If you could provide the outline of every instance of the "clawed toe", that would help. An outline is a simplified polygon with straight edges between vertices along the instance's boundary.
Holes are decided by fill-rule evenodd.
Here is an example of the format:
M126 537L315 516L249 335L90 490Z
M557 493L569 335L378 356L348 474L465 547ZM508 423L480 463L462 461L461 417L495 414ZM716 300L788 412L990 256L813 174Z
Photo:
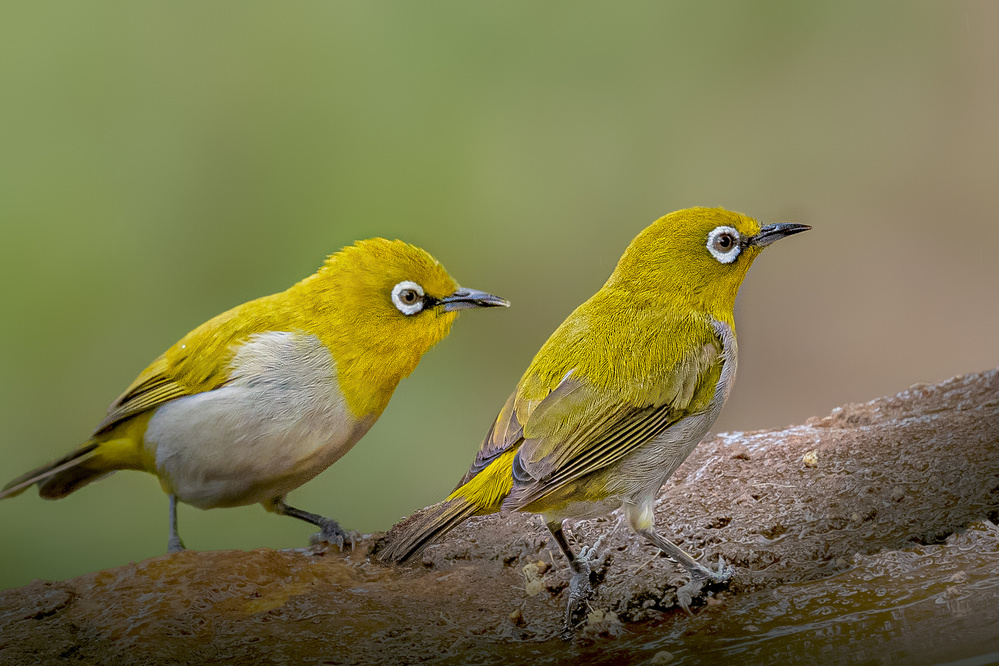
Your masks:
M735 571L733 566L726 564L722 556L719 554L717 570L713 570L699 563L695 563L695 566L688 569L692 582L695 578L703 583L708 582L717 583L726 582L731 579Z
M563 638L571 637L580 616L585 616L588 600L592 597L594 589L590 579L592 573L602 565L606 557L606 553L601 554L603 536L591 546L582 548L572 563L572 574L569 585L569 596L564 624Z
M734 567L725 563L723 558L719 553L717 571L713 571L709 569L705 568L706 575L705 580L718 583L726 582L732 578L735 572Z
M337 546L341 551L348 542L352 549L355 544L355 540L354 535L344 530L334 521L330 521L323 524L321 531L310 536L310 545L314 546L326 544Z
M703 587L703 583L702 579L692 577L688 583L677 589L676 593L677 603L687 615L693 615L689 608L695 595L699 594Z
M721 583L726 582L732 578L735 571L733 566L727 565L721 555L719 555L717 572L701 565L696 569L690 571L690 581L678 589L676 593L678 605L688 614L692 614L689 607L694 597L700 593L706 583Z
M590 572L600 567L606 557L606 553L600 553L604 537L602 536L591 546L582 548L577 557L577 561L584 563L589 567Z
M708 579L711 582L721 583L729 581L734 576L734 567L730 566L727 566L717 571L713 571L709 572Z

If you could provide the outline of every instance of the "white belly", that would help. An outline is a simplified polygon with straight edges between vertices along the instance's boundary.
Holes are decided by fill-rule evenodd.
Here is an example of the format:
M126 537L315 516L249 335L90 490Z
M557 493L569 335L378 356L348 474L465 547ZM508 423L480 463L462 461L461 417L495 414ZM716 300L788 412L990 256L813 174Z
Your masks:
M315 337L301 333L273 332L254 335L236 350L230 382L215 390L178 399L158 408L149 423L145 436L146 445L155 455L157 469L164 487L184 502L202 508L245 505L275 499L308 481L343 456L373 423L373 419L357 420L350 412L337 386L335 364L327 348Z

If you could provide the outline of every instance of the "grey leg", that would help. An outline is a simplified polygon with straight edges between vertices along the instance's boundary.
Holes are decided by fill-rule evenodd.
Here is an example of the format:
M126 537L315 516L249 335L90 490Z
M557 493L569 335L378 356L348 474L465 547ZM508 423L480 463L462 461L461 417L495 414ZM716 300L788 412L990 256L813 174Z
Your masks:
M678 604L689 614L689 606L693 596L698 593L706 582L724 582L730 579L734 573L734 567L724 565L723 560L719 559L719 571L713 571L702 565L680 548L651 529L637 531L638 533L672 559L679 563L690 574L690 581L677 591Z
M573 554L564 535L562 527L562 521L554 521L545 523L566 558L572 572L569 587L569 596L564 623L563 638L571 637L573 629L576 623L575 618L585 610L586 603L593 593L593 589L590 579L592 569L591 562L599 566L599 559L595 553L600 547L602 539L591 547L582 549L577 557Z
M185 550L185 546L181 540L178 531L177 506L177 500L175 495L169 494L169 529L168 552L173 553Z
M335 520L302 510L296 508L286 504L283 498L276 498L264 507L280 515L290 516L320 527L320 532L309 540L313 543L323 541L336 545L341 549L346 541L353 543L353 539Z

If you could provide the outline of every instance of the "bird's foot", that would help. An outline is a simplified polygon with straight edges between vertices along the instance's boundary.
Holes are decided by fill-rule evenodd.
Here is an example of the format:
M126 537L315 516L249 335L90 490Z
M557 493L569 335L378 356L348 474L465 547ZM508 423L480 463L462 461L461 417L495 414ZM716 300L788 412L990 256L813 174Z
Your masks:
M734 567L725 563L723 557L719 555L717 572L698 563L696 569L689 570L690 576L689 582L678 589L676 593L678 605L689 615L693 615L689 608L694 596L700 593L705 584L726 582L731 579L734 574Z
M180 552L185 550L185 547L179 536L175 535L171 535L168 541L168 553L175 553Z
M585 615L588 600L592 597L594 591L591 581L591 574L600 568L606 558L606 553L598 554L602 546L603 536L592 547L583 547L571 564L572 573L569 584L569 594L562 635L563 640L571 639L575 628L579 622L577 618Z
M353 550L355 543L355 534L348 532L341 528L337 522L331 519L323 519L320 532L311 535L310 540L310 546L317 546L325 544L336 545L341 551L347 542Z
M721 583L729 581L733 577L735 570L733 566L726 563L722 555L720 553L718 557L717 571L712 571L711 569L705 568L707 576L707 582Z

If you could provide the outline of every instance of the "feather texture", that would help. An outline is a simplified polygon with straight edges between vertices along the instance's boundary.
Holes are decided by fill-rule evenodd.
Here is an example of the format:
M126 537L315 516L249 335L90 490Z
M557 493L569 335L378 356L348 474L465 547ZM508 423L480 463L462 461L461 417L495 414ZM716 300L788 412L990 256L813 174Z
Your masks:
M412 372L425 352L447 335L459 309L506 304L504 300L473 290L461 290L437 260L421 249L403 242L377 238L361 241L331 256L317 272L282 292L243 303L196 327L152 362L112 404L86 444L63 458L20 476L0 492L0 500L37 484L43 497L61 497L115 470L140 469L158 475L162 488L174 498L205 509L259 503L284 507L283 496L334 463L363 436L387 405L399 381ZM394 301L401 283L411 287L424 299L414 306L402 308Z
M721 209L698 208L675 212L656 221L633 240L603 287L579 307L555 330L538 352L494 421L468 472L446 502L460 498L476 506L478 514L507 509L541 513L550 524L567 517L595 516L620 506L630 507L634 525L644 521L654 494L707 431L725 402L735 375L736 355L733 309L738 289L760 248L740 243L738 260L722 262L705 245L719 227L730 228L746 240L761 231L753 219ZM434 522L435 508L428 509L421 521L391 536L384 559L405 559L455 525L454 515L436 506L442 522ZM393 537L410 546L393 548ZM424 529L425 536L409 534Z

